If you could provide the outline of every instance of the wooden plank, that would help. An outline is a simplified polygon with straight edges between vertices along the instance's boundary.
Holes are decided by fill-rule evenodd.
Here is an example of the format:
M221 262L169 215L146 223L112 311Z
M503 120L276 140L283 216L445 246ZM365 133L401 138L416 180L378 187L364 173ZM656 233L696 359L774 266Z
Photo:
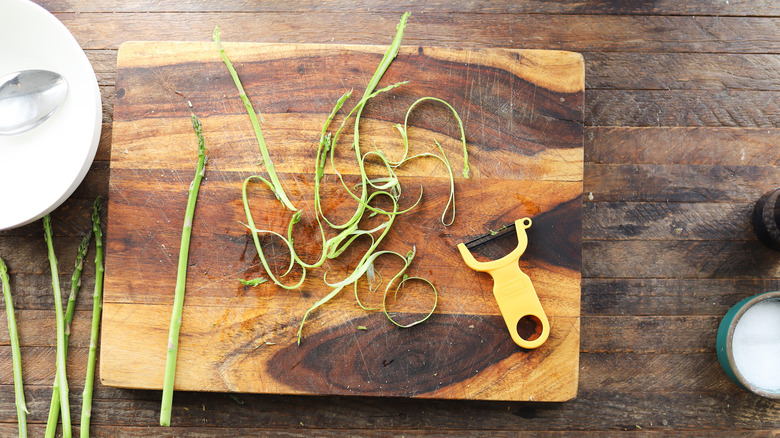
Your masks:
M527 420L533 418L534 430L567 430L576 425L592 430L615 428L615 419L626 415L616 413L620 407L633 413L638 424L671 430L683 427L695 427L704 430L724 428L731 422L758 429L776 427L772 401L752 396L736 387L720 371L713 352L699 354L671 354L583 353L582 358L582 391L588 395L562 405L556 404L459 402L460 416L444 415L452 409L451 402L432 400L421 401L379 398L340 398L337 405L329 398L265 396L248 394L238 395L241 405L224 394L178 392L175 419L183 426L201 421L214 427L253 428L260 422L267 428L306 427L316 429L333 426L332 421L342 409L351 412L338 426L349 430L397 427L399 420L405 429L428 427L449 431L466 430L479 415L483 429L510 430L528 427ZM155 422L159 405L159 392L121 390L98 385L96 391L93 423L98 427L109 425L116 427L147 427ZM47 386L27 385L27 392L33 421L39 423L45 419L51 389ZM14 422L13 393L9 384L4 384L0 393L0 423ZM402 415L409 410L420 408L431 414L423 419ZM612 400L605 410L593 410L594 400ZM73 397L74 407L80 404L79 386L74 384ZM722 402L729 404L728 415L714 415L722 410ZM698 413L710 411L714 412L704 421ZM120 415L131 410L137 415ZM634 392L634 397L620 396ZM561 425L561 416L568 420Z
M589 52L584 54L586 70L586 89L661 90L731 90L778 91L780 87L780 57L776 54L743 54L695 53L677 54L671 53Z
M94 201L99 196L104 196L106 192L106 186L108 182L109 167L109 163L105 161L95 161L91 166L89 171L82 182L77 188L71 196L74 198L86 198Z
M115 93L113 87L109 85L105 85L101 84L99 87L101 97L102 107L103 123L111 123L113 116L113 110L115 98Z
M43 386L49 388L50 393L45 396L48 400L51 396L51 387L54 379L56 356L56 349L51 346L47 347L37 346L21 346L22 362L22 372L25 388L33 386ZM83 389L86 372L86 367L88 356L88 348L83 348L71 346L68 353L67 364L69 387L72 395L79 388ZM13 386L13 373L11 361L0 363L0 382L8 387ZM11 358L11 348L4 344L0 350L4 354ZM53 329L49 333L54 334Z
M89 60L95 74L99 87L113 86L115 81L116 73L116 50L107 49L109 50L85 50L84 52ZM113 105L105 106L109 107L104 109L113 109Z
M452 402L437 400L410 400L379 398L319 398L313 397L240 395L242 405L222 394L178 393L173 419L178 430L186 428L196 431L200 428L187 425L201 423L213 428L231 428L235 433L259 427L275 430L304 428L312 434L322 428L336 428L346 432L378 429L433 430L455 432L470 430L477 421L483 431L569 431L576 426L578 430L620 430L624 428L673 432L682 429L696 430L698 434L739 427L760 430L771 430L780 424L774 417L775 405L771 400L755 397L731 384L719 371L713 354L685 356L631 355L593 355L583 354L583 365L590 375L587 389L583 389L584 396L565 404L543 404L524 402L459 402L459 415L451 415ZM105 397L98 389L94 403L93 424L97 427L147 427L156 423L159 408L158 393L150 391L123 391L125 398ZM34 424L45 421L50 387L30 387L28 391ZM5 386L0 402L0 418L5 423L15 421L13 394L9 386ZM680 390L672 386L681 379L682 366L676 368L674 363L702 370L699 374L684 372L686 381ZM409 410L422 410L429 414L423 417L408 415ZM80 405L80 393L73 391L74 406ZM335 426L332 419L343 415L343 411L350 412ZM625 370L610 380L610 369ZM595 403L604 405L596 410Z
M583 334L581 348L583 352L596 353L639 353L676 354L707 353L712 351L718 326L722 317L689 316L643 316L623 317L609 316L588 318L588 324L583 324L582 329ZM717 366L714 361L712 366Z
M414 15L404 41L410 45L470 48L481 46L534 49L589 51L746 53L778 53L778 34L775 19L757 17L632 16L498 14L466 14L453 21L450 13L426 13ZM96 13L84 14L65 12L54 15L72 31L83 49L117 49L122 42L148 40L152 34L158 39L185 41L209 41L215 24L220 24L225 40L284 43L383 44L394 31L400 13L323 13L317 15L319 21L330 25L326 28L311 25L311 14L306 12L261 13L257 14L222 12L187 14L187 20L180 20L177 13Z
M585 163L585 172L588 177L583 188L589 201L627 202L710 202L723 203L754 202L763 194L775 186L780 176L780 169L774 166L660 165L606 164L589 164Z
M583 282L583 296L582 305L583 315L604 316L685 316L713 316L721 318L735 304L742 299L762 292L780 290L780 278L761 278L689 279L661 278L641 279L585 278ZM589 327L589 316L583 316L582 327Z
M714 127L773 128L780 128L780 102L775 91L733 90L703 92L696 90L638 90L634 91L612 90L589 90L586 94L586 125L593 126L678 127L683 126Z
M266 437L270 435L283 438L306 438L315 433L319 437L343 437L347 431L333 428L329 429L317 428L315 432L305 427L294 427L281 431L277 429L269 429L260 427L242 428L222 428L203 426L196 429L189 427L170 427L156 435L161 438L185 436L196 438L219 436L236 433L243 437ZM517 436L517 431L489 431L469 429L461 431L451 431L439 432L423 428L419 430L405 431L403 436L416 437L420 436L431 437L450 437L453 433L460 434L466 433L473 437L484 437L507 438ZM142 437L148 436L148 428L140 427L121 427L99 426L90 428L90 433L95 432L96 436L105 436ZM392 429L380 429L372 428L358 431L354 430L349 431L350 435L369 438L391 436L397 433ZM524 432L522 436L532 438L569 436L571 432L559 431L532 431ZM578 431L578 436L585 437L597 437L608 438L627 434L624 432ZM641 430L642 436L668 436L672 430ZM767 430L754 430L739 434L745 437L762 437L771 436ZM708 431L708 436L715 437L731 437L734 432L716 431ZM697 437L695 432L674 432L675 436L684 437ZM16 430L7 425L0 425L0 430L5 431L11 436ZM44 428L32 426L30 430L44 432ZM79 430L74 426L74 434ZM633 430L639 430L636 424Z
M597 240L641 240L645 241L682 240L757 240L751 224L754 203L716 203L660 202L620 202L588 202L584 204L583 238Z
M586 89L593 90L609 89L624 90L689 90L776 91L780 90L780 54L770 54L674 53L605 51L601 52L589 51L584 53L586 72ZM636 69L636 65L642 65L642 69Z
M405 396L443 398L566 400L576 392L579 321L579 243L581 214L583 69L581 56L562 52L403 48L383 80L393 84L413 75L412 82L379 97L363 113L360 138L393 157L399 155L397 132L392 125L418 97L432 95L451 102L459 111L469 140L471 181L456 177L459 226L446 229L437 223L448 196L448 175L441 166L421 161L397 172L410 188L399 203L411 206L424 186L425 195L412 222L396 221L405 234L389 233L384 246L404 253L416 246L415 268L438 280L439 300L436 317L412 330L398 331L379 313L369 313L338 298L309 317L302 346L294 344L304 311L329 290L315 269L307 286L286 293L269 283L249 290L236 281L262 274L245 227L240 197L241 181L256 170L257 153L244 109L212 43L134 43L120 50L112 149L101 379L105 384L137 388L160 388L168 323L182 211L192 168L190 110L202 114L210 163L196 214L176 385L178 389L277 393ZM245 88L264 117L264 134L287 192L304 211L312 211L312 167L322 122L344 89L361 90L384 51L382 47L232 44L226 47L241 72ZM555 329L544 348L518 352L505 333L491 293L491 278L464 269L454 245L523 216L533 216L532 243L523 260ZM450 157L459 156L459 132L448 111L427 104L409 119L413 154L423 139L438 138ZM347 220L355 206L339 187L333 171L327 169L321 207L333 221ZM283 228L289 219L271 194L255 188L250 192L262 227ZM404 288L404 307L389 310L409 320L429 308L432 298L428 289ZM296 239L297 251L313 260L319 245L313 216L306 212L301 218L303 237ZM360 248L346 253L348 260L329 262L327 278L344 277L362 254ZM349 185L359 181L354 164L338 167ZM349 350L360 361L343 362L343 352ZM455 169L464 166L461 158L450 159ZM354 152L336 152L339 162ZM127 331L142 333L128 343ZM380 259L374 269L392 268ZM282 254L270 264L284 263Z
M694 353L687 351L682 354L661 352L651 353L621 353L617 352L603 353L590 352L582 354L582 390L601 391L608 393L649 393L665 394L672 393L735 394L736 385L727 378L720 367L715 352ZM681 321L669 321L670 326Z
M780 276L780 253L767 248L757 241L583 241L583 276L597 278L734 278L740 279L761 278L772 278ZM642 263L633 262L637 257L641 257Z
M671 127L588 127L585 131L585 161L594 164L653 164L751 166L780 166L780 151L776 146L780 141L780 128L747 128Z
M396 431L391 428L375 428L345 431L337 428L317 428L313 430L307 426L300 426L282 430L257 426L240 428L202 426L197 428L189 427L171 427L155 432L155 436L159 438L176 438L182 436L197 438L205 438L217 436L224 436L235 433L243 437L266 437L271 435L281 438L306 438L315 434L319 437L325 438L334 437L343 437L347 432L351 436L368 437L383 437L396 435ZM435 431L424 427L419 430L404 430L404 437L450 437L453 433L458 434L467 433L471 437L504 438L517 437L517 431L475 430L471 429L467 430ZM90 427L90 433L100 437L120 436L125 437L147 437L149 433L149 428L140 426L111 426L100 425ZM539 431L526 433L522 435L530 438L539 437L547 437L566 436L570 433L560 431ZM608 433L579 431L577 436L588 437L608 437L613 436ZM6 424L0 424L0 433L4 433L10 436L17 432L14 426ZM32 425L29 429L32 436L43 435L45 426ZM760 431L755 431L751 434L745 434L746 437L757 436L762 436ZM665 432L644 432L648 436L661 435ZM714 437L731 436L724 433L709 435ZM73 429L74 434L78 434L78 429L75 425Z
M266 437L270 435L283 438L304 438L316 433L317 437L343 437L347 431L333 427L312 429L299 425L282 430L257 426L240 428L201 426L196 428L184 426L166 428L155 433L159 438L178 437L184 435L195 438L219 436L236 433L243 437ZM583 437L597 437L606 438L623 436L632 432L651 437L665 437L670 435L695 438L702 433L701 428L694 432L682 432L668 426L669 421L665 420L667 424L658 424L648 423L643 426L636 424L632 427L626 424L623 429L606 431L578 430L577 435ZM457 434L467 434L473 437L490 437L503 438L516 437L518 432L514 430L499 431L495 430L477 430L473 429L436 431L424 427L418 430L405 430L404 436L447 437ZM148 427L138 426L114 426L99 425L90 427L90 433L100 437L122 436L127 437L147 437L149 432ZM349 430L350 436L371 437L383 437L395 435L395 429L389 428L358 429ZM531 438L542 437L564 437L572 435L570 431L552 430L523 431L523 436ZM745 437L762 437L773 436L771 428L740 431L739 435ZM734 431L712 430L706 429L707 437L733 437ZM28 429L33 437L44 434L45 425L33 424ZM16 427L9 424L0 424L0 431L10 436L16 433ZM74 425L73 433L78 434L78 427ZM522 416L524 410L517 410L517 414Z
M586 15L601 14L627 15L632 14L718 16L780 16L780 9L774 2L766 0L753 2L726 2L711 0L692 3L679 0L668 0L649 3L606 1L575 3L557 0L540 3L531 1L519 1L508 3L457 2L453 0L433 1L400 5L378 1L324 1L313 3L305 1L290 1L283 3L244 0L206 1L182 0L137 0L131 3L112 0L96 3L85 0L77 0L64 3L53 0L35 0L38 4L53 12L158 12L163 11L186 12L281 12L306 11L314 13L323 12L394 12L399 14L408 11L415 13L443 12L464 14L485 13L580 14Z
M94 199L82 198L72 196L51 213L52 221L52 231L55 238L66 237L77 237L82 236L91 230L91 213ZM14 241L8 240L16 245L26 245L31 244L38 239L43 239L42 221L38 220L27 225L12 229L0 231L0 236L7 237L15 237ZM86 187L91 184L101 184L107 189L107 181L99 181L100 178L90 178L83 183ZM93 188L84 190L86 192L98 192L101 188ZM0 248L4 248L4 244L0 242ZM97 175L93 172L92 176ZM105 217L105 211L102 216Z
M115 80L116 72L116 61L117 51L115 50L109 49L107 50L86 50L84 51L97 77L99 85L113 85Z
M9 272L12 278L19 274L32 274L48 276L49 282L51 278L47 248L42 236L28 237L10 236L3 239L3 259L9 267ZM63 288L69 288L73 268L78 246L81 240L81 236L75 237L62 237L54 239L54 249L60 268L61 281ZM51 295L51 288L50 283L48 288L39 292ZM11 251L15 248L21 248L23 250ZM89 265L85 269L92 269Z
M56 346L55 321L53 311L49 310L15 310L19 335L20 344L24 346ZM70 340L70 345L78 347L88 347L91 323L91 309L76 310L73 322ZM8 331L0 331L0 345L10 345ZM4 309L0 314L5 317Z
M54 306L51 285L51 276L44 273L22 273L11 271L10 276L10 288L13 295L14 308L20 310L51 310ZM82 292L77 300L77 307L89 306L92 301L91 295L94 288L94 269L90 270L87 263L86 268L82 277ZM69 271L60 275L60 282L64 290L69 290L71 278L71 269L63 264L62 269ZM67 300L67 296L63 296L63 300ZM25 252L21 250L17 252Z
M202 426L197 428L182 426L163 428L155 431L155 438L177 438L183 436L194 438L208 438L216 436L225 436L233 434L248 438L273 436L281 438L305 438L315 434L319 437L325 438L334 437L343 437L347 431L335 428L328 429L318 428L314 431L301 425L297 429L285 430L255 426L240 428ZM120 426L92 425L89 433L99 437L109 437L118 436L129 437L149 437L149 428L141 426ZM380 437L394 435L393 429L368 429L357 431L353 430L349 432L351 436L372 437ZM516 432L507 431L503 432L491 431L469 431L469 436L476 437L502 438L516 436ZM450 437L453 432L435 432L424 429L416 431L405 431L404 436ZM16 433L15 426L8 424L0 424L0 433L10 437ZM32 425L29 429L31 436L42 436L45 431L45 426ZM75 424L73 430L74 435L78 435L79 429ZM527 436L538 436L534 434Z

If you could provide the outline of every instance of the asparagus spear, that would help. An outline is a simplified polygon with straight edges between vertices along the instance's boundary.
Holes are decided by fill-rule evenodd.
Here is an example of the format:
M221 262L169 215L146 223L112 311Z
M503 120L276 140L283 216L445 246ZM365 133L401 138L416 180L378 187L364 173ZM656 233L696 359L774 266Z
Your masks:
M27 424L26 415L29 413L26 407L23 385L21 362L21 355L12 299L10 291L10 283L7 268L2 259L0 259L0 280L5 301L9 333L12 351L13 370L15 393L15 398L18 420L19 438L27 437Z
M102 232L100 226L100 216L101 200L98 196L93 205L92 221L96 247L95 258L95 284L93 298L93 312L88 360L85 384L83 392L83 396L80 434L81 438L88 438L91 417L92 399L96 361L97 346L102 308L102 297L104 266L103 265L103 251Z
M205 172L205 142L203 137L201 123L193 113L192 118L192 124L198 139L198 162L195 176L189 188L189 193L182 232L179 256L173 308L170 324L163 389L160 422L161 426L170 426L173 391L178 350L178 340L182 316L187 269L189 247L195 207L200 184Z
M67 306L64 317L65 331L65 355L67 359L67 351L72 322L75 309L76 300L81 284L81 277L83 266L83 261L86 255L92 235L91 229L83 238L78 248L73 274L71 280L71 288ZM53 390L45 435L46 438L55 438L56 430L60 409L60 395L59 390ZM55 376L55 387L57 387L56 380L59 376L58 372Z
M55 380L54 387L59 393L62 419L63 438L71 438L71 425L67 378L66 372L65 339L65 328L57 262L53 246L50 214L43 217L44 236L48 249L48 256L50 264L56 316L57 348L56 367L58 376Z

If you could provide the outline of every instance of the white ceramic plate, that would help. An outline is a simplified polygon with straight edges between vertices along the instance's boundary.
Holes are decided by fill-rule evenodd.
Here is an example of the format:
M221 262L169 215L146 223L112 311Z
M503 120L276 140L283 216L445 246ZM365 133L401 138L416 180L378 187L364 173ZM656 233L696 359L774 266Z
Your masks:
M55 209L70 196L84 178L94 158L100 137L102 115L100 94L94 72L85 54L67 28L45 9L27 0L1 0L0 5L0 28L3 32L0 47L0 75L27 69L44 69L54 71L65 77L69 85L68 92L64 102L48 120L30 131L13 136L0 136L0 230L13 228L36 220Z

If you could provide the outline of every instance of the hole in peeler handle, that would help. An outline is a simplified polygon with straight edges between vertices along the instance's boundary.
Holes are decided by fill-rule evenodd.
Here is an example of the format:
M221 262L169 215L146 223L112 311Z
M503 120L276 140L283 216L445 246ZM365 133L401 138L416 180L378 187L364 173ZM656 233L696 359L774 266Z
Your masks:
M540 319L534 315L528 315L521 317L517 324L517 331L519 336L526 341L533 341L537 339L542 335L543 329L543 325Z

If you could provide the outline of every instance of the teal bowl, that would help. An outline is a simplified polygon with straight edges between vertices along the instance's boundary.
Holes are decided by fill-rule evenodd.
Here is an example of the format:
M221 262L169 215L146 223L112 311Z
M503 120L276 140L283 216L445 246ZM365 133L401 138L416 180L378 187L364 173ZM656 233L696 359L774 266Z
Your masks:
M748 310L762 302L763 312L770 302L776 302L776 306L772 305L772 310L780 309L780 291L773 291L764 293L743 299L733 306L726 314L720 324L717 332L716 349L719 362L723 370L729 378L740 386L760 396L773 399L780 399L780 388L773 383L772 388L768 388L760 382L756 382L754 371L742 370L736 365L740 362L745 363L741 358L735 361L734 352L736 346L738 351L744 351L744 347L735 344L735 331L742 318ZM777 374L778 363L768 359L766 363L761 363L763 358L759 357L749 361L751 368L762 367L766 370L770 370ZM780 333L765 333L766 337L773 337L780 344ZM736 338L738 343L742 341L742 334ZM755 320L752 324L756 324Z

